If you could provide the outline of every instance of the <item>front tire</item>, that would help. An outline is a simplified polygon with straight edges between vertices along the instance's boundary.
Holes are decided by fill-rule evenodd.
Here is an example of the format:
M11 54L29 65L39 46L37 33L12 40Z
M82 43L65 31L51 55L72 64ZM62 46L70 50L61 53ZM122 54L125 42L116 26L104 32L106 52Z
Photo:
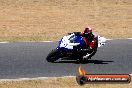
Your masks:
M52 63L59 59L59 55L58 57L59 54L58 49L55 49L51 51L46 58L46 59L48 62L52 62Z

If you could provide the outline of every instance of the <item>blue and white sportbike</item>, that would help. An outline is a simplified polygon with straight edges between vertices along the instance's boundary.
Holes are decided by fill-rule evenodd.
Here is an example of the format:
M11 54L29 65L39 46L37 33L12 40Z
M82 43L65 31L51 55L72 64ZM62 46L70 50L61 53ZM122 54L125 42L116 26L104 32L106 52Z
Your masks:
M81 61L85 61L91 58L89 58L89 57L94 55L96 52L98 47L100 47L104 45L105 45L106 41L106 39L104 37L96 36L96 41L97 41L93 49L87 48L88 49L84 48L85 44L84 40L83 42L83 38L80 34L79 36L79 32L74 32L72 33L68 33L68 35L64 36L59 42L57 48L51 51L46 58L47 61L50 62L55 62L56 60L66 58L64 57L75 59L73 60Z

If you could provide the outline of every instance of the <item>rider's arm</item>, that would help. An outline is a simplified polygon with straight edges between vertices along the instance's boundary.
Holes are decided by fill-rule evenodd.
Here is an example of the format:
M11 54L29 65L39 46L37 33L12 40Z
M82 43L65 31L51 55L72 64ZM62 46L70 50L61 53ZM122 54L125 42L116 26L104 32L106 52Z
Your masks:
M94 38L90 44L90 49L94 49L96 45L96 41L97 43L96 38Z

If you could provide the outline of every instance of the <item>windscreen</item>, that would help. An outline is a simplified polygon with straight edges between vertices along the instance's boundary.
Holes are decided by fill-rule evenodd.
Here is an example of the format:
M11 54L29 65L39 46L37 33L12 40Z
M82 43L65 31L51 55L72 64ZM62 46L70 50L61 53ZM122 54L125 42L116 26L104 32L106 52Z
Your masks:
M70 43L75 43L76 41L76 37L77 36L73 35L69 38Z
M81 38L80 36L72 35L69 39L70 43L79 43Z

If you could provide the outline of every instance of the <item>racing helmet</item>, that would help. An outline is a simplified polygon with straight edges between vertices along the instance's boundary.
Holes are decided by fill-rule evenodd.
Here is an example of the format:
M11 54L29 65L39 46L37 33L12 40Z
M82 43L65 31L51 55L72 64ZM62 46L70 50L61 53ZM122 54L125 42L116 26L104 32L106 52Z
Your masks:
M88 27L86 27L84 31L84 34L87 35L91 35L92 33L92 28Z

